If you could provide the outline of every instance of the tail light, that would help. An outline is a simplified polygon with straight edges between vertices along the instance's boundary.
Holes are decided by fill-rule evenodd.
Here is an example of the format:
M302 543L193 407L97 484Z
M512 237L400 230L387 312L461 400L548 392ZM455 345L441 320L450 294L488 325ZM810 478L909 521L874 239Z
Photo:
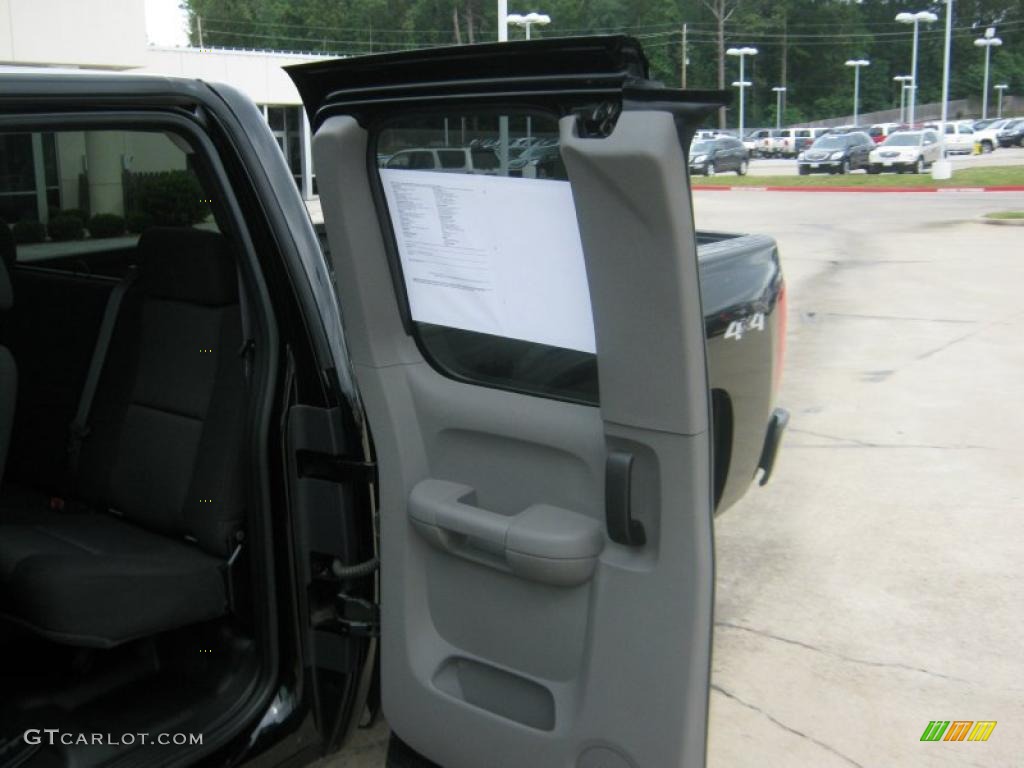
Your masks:
M776 306L776 342L772 389L773 401L779 390L782 376L785 355L787 324L787 314L788 304L786 284L783 280L779 293Z

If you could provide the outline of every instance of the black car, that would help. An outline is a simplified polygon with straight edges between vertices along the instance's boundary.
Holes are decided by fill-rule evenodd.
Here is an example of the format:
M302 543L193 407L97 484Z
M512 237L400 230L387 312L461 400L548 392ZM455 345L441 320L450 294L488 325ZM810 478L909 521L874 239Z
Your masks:
M1009 123L1000 130L997 137L1000 147L1020 146L1024 146L1024 118L1019 118Z
M869 155L875 144L868 134L862 131L854 131L847 133L836 133L823 135L814 142L811 147L798 156L798 167L800 176L818 172L827 172L833 174L845 174L860 168L866 169L869 165Z
M695 234L686 155L689 131L726 103L727 94L677 91L651 82L641 45L628 37L608 36L480 45L318 61L289 69L310 117L326 252L262 112L235 87L193 79L115 73L0 71L0 160L36 170L38 189L2 203L23 218L0 235L0 766L303 766L339 748L358 726L383 711L396 738L389 764L409 768L408 748L445 768L499 766L696 766L704 763L713 627L713 514L771 471L786 415L773 407L784 345L785 291L777 250L770 238ZM443 141L445 120L463 121L481 147L508 142L510 124L558 139L566 173L543 179L378 166L378 158ZM74 234L65 242L47 241L33 212Z
M694 141L690 148L689 165L691 173L700 173L706 176L713 176L718 172L733 171L741 176L746 175L749 167L749 152L739 139L727 136L719 136L715 138Z

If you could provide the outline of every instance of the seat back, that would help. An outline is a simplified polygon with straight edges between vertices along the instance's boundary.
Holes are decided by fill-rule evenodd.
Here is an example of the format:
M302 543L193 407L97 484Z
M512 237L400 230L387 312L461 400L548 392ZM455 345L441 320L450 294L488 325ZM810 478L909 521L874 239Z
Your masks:
M242 339L236 268L222 235L192 229L158 228L147 231L139 241L139 277L124 297L92 407L76 473L76 483L80 496L150 530L197 541L205 551L223 556L229 553L243 516L242 463L245 387L242 362L238 353Z

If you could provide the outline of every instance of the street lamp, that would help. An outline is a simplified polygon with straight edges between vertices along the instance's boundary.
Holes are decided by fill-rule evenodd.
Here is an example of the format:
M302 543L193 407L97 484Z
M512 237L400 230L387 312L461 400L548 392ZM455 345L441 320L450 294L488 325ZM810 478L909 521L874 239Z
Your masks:
M1001 39L995 36L995 29L990 27L985 31L985 36L974 40L974 45L985 49L985 60L983 92L982 111L982 119L987 119L988 90L990 58L990 54L992 47L997 47L1002 45Z
M952 15L952 0L944 0L946 7L946 16L944 48L940 134L941 157L932 164L932 179L941 180L949 179L952 175L952 169L950 161L946 158L946 136L948 112L949 86L951 55Z
M1002 118L1002 107L1003 95L1004 91L1008 88L1008 84L1002 83L1004 84L996 84L994 87L998 94L998 99L997 118Z
M870 65L869 61L864 59L846 60L845 65L854 69L855 75L853 111L853 123L855 127L858 125L859 89L859 81L860 77L859 73L861 68Z
M777 105L776 115L777 117L776 124L777 129L781 129L782 101L783 95L788 89L784 86L776 86L771 89L777 94Z
M912 60L910 94L908 123L913 127L915 119L915 109L917 81L918 37L920 21L931 23L937 21L937 15L929 11L923 11L915 13L901 12L894 18L897 22L902 23L913 24L913 37Z
M744 123L745 95L745 89L753 84L744 80L744 61L746 56L752 56L757 55L758 49L751 47L745 47L737 48L733 47L726 50L727 55L739 57L740 71L740 77L739 81L733 82L732 86L740 88L740 101L739 122L738 126L740 139L743 139Z
M901 83L900 102L900 116L899 120L901 124L906 122L905 117L905 109L906 93L908 89L908 83L912 81L912 77L908 75L898 75L893 78L894 81Z
M506 18L507 23L511 25L520 26L525 28L525 36L527 40L531 40L531 29L533 25L544 26L552 22L549 15L532 12L525 15L517 14L509 14Z

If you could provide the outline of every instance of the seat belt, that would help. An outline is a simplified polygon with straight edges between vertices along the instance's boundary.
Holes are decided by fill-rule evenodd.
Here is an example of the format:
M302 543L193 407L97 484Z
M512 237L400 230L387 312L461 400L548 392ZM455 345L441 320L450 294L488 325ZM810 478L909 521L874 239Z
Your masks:
M124 278L112 290L108 298L75 416L71 424L68 451L72 475L76 472L83 441L89 434L89 416L112 339L121 305L125 295L138 276L138 268L132 267Z

